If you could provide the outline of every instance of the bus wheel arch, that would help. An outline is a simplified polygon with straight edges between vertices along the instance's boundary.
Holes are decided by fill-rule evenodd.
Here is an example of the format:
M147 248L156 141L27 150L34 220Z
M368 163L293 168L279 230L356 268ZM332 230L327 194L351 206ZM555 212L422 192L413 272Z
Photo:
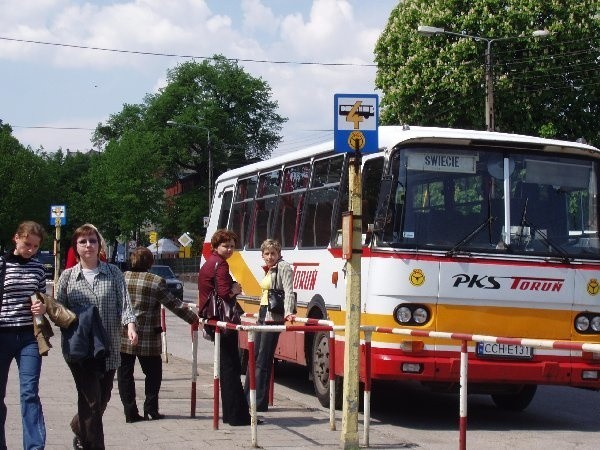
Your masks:
M311 377L317 398L322 406L329 407L329 392L330 388L329 381L329 332L318 332L316 333L307 333L305 339L305 353L310 376ZM307 317L317 319L328 319L327 312L324 300L320 295L316 295L309 303L307 309ZM339 410L342 406L343 383L341 377L336 377L335 390L335 407Z

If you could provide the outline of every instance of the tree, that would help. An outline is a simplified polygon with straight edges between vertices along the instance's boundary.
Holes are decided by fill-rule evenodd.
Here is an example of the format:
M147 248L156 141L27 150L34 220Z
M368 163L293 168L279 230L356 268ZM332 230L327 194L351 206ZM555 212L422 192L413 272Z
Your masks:
M186 62L169 71L167 77L168 85L158 94L148 99L148 117L158 126L164 126L169 120L179 125L166 129L165 151L172 163L181 170L187 170L206 176L208 172L208 146L210 145L213 156L215 174L219 174L225 170L245 164L250 160L267 158L281 140L279 133L286 119L277 114L277 102L271 99L271 90L266 82L247 73L235 63L222 56L216 56L201 63Z
M485 67L484 56L486 42L446 35L424 37L417 34L418 25L428 25L459 33L499 40L492 42L494 96L496 128L502 131L569 139L584 137L590 142L600 144L600 123L597 119L600 112L600 50L598 45L600 24L596 1L584 0L565 2L557 0L540 1L526 0L405 0L396 7L376 45L375 51L378 68L375 85L383 91L381 121L386 124L410 124L474 128L484 128ZM534 30L547 29L551 34L542 40L528 37ZM517 39L498 39L521 36Z
M196 235L201 228L201 217L208 214L209 205L208 194L209 154L213 157L213 179L226 170L240 166L254 160L267 158L281 140L279 133L286 119L277 114L277 102L271 99L271 90L266 82L247 73L234 62L222 56L216 56L201 63L193 61L183 63L167 72L167 86L155 94L147 95L141 105L125 105L122 111L110 117L107 123L97 125L94 140L96 145L108 148L117 145L125 152L144 152L143 146L132 143L144 141L143 136L152 136L152 141L146 143L160 156L154 168L168 185L184 184L191 185L193 192L184 193L166 203L166 207L161 215L150 215L148 219L174 234L189 231Z
M87 194L84 200L84 207L88 212L90 218L101 231L108 242L113 242L121 236L129 238L146 223L157 217L163 206L165 182L163 177L164 165L153 132L138 130L124 132L118 140L110 141L105 150L92 167L86 179L88 185Z
M50 201L48 185L49 174L41 157L29 148L23 147L16 138L12 137L12 128L0 120L0 177L1 181L0 186L0 248L5 249L11 242L17 225L24 220L34 220L45 226L48 222L50 214Z
M51 153L46 153L42 155L46 165L49 176L47 180L47 186L52 204L59 205L65 205L67 209L67 224L62 227L63 236L68 236L69 232L84 223L91 221L89 212L86 206L89 173L91 168L100 157L100 153L92 151L87 153L75 152L69 152L65 155L62 150Z

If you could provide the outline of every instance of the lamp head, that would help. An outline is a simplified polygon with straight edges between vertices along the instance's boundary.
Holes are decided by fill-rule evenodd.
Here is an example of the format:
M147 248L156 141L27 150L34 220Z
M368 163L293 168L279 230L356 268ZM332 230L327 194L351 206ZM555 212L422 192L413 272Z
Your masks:
M550 33L548 30L544 29L539 29L541 30L535 30L532 34L533 37L545 37L551 34Z
M444 32L444 28L435 27L422 25L419 25L417 30L420 35L427 36L434 36L438 34L443 34Z

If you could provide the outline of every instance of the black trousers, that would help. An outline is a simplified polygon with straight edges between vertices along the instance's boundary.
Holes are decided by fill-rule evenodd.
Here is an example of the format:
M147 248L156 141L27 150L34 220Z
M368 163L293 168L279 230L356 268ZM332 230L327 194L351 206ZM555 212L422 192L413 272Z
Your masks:
M255 332L254 342L255 352L255 357L256 405L257 411L268 411L268 406L270 382L273 360L280 332ZM266 306L261 306L257 325L265 325L264 316L266 312ZM249 385L250 377L246 375L244 386L245 395L249 403ZM268 324L281 324L273 322Z
M133 417L140 414L136 402L136 393L134 377L134 371L136 356L138 360L145 376L145 390L144 413L155 415L159 413L159 395L162 379L162 361L160 355L152 356L138 356L125 353L121 353L121 365L117 371L117 376L119 392L124 409L124 413L126 417Z
M241 382L241 363L239 358L238 335L237 331L230 331L221 334L220 361L220 375L221 391L222 413L223 422L234 426L241 425L250 425L250 418L248 404L246 400Z
M77 412L71 421L71 429L80 439L85 449L104 449L103 416L111 396L115 371L114 369L99 373L95 364L89 360L81 363L67 363L74 379L78 395Z

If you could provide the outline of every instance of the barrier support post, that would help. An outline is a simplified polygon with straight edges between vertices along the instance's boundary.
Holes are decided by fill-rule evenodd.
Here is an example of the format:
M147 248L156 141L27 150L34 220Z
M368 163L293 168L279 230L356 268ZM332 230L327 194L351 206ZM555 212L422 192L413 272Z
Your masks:
M196 394L197 392L196 385L198 373L197 368L198 337L198 330L199 328L197 324L191 326L192 352L192 366L191 399L191 410L190 417L195 417L196 411Z
M213 387L213 429L218 431L219 427L219 404L220 382L220 360L221 330L217 325L215 328L213 370L214 374Z
M460 369L460 383L459 416L459 450L466 450L466 440L467 418L467 392L468 370L468 348L466 340L462 340L461 348Z
M271 363L271 369L269 382L268 401L269 406L273 406L274 402L274 388L275 384L274 380L275 360L274 358Z
M329 331L329 399L330 431L336 431L335 403L336 374L335 353L335 332L333 329Z
M255 350L255 331L251 329L248 332L248 366L247 375L249 378L249 392L250 406L251 428L251 443L253 448L258 448L257 439L257 424L256 397L256 373Z
M161 304L161 330L162 328L161 336L161 340L162 354L161 352L163 362L168 363L167 341L167 337L166 333L167 329L166 324L166 313L164 305Z
M364 393L364 409L363 413L364 417L364 425L363 446L369 447L370 419L370 410L371 388L371 346L372 332L368 330L364 330L365 340L365 370Z

